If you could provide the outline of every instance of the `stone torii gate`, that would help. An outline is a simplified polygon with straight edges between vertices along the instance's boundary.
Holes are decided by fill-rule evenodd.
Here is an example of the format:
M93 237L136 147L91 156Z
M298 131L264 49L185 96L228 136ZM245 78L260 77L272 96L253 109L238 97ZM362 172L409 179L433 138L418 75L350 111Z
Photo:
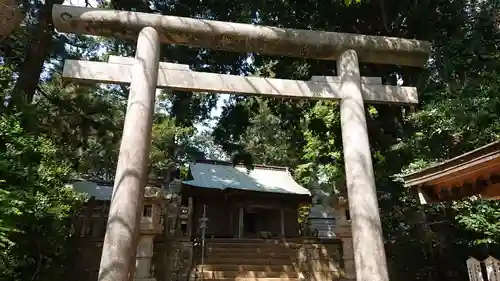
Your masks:
M416 88L381 85L381 78L360 77L359 62L406 65L422 67L426 63L430 50L430 43L406 39L317 31L289 29L140 13L54 5L53 20L58 31L138 40L135 58L111 57L109 62L65 61L64 76L79 81L113 83L130 83L130 91L107 229L105 237L98 281L125 281L133 271L150 144L153 111L156 88L170 88L180 90L298 98L339 100L340 104L343 146L349 204L352 223L354 256L357 281L388 281L388 275L369 144L364 106L363 102L378 103L413 104L418 102ZM188 66L168 63L159 63L159 42L241 52L253 52L337 61L337 77L314 77L309 81L304 81L225 75L190 71Z

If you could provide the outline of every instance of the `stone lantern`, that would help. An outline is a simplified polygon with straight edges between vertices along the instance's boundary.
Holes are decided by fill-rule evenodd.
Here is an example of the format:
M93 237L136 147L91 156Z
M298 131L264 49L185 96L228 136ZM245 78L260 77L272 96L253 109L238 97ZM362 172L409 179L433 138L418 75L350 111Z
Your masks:
M317 229L318 237L322 238L339 239L342 241L342 258L344 262L344 273L346 279L355 279L355 273L354 256L351 223L347 215L348 205L348 201L346 197L342 195L345 183L340 181L341 186L338 188L341 190L341 194L337 195L335 194L331 195L325 192L318 187L313 188L314 199L313 197L313 205L311 208L309 216L311 230Z
M163 212L165 205L166 192L160 188L150 186L146 186L144 200L143 213L141 219L141 226L136 258L136 270L134 280L141 281L155 281L152 264L154 241L155 236L161 234L163 231Z
M322 238L333 238L336 236L334 230L336 223L337 218L334 210L331 205L329 201L331 196L327 193L316 187L313 191L314 196L313 199L313 204L310 210L309 215L309 222L310 232L316 236Z

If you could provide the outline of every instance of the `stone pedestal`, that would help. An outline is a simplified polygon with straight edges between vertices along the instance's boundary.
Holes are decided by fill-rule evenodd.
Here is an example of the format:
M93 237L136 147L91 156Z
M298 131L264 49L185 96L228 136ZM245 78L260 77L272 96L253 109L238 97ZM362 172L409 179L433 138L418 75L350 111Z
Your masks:
M342 241L342 255L344 275L344 279L349 279L356 280L356 271L355 266L353 245L352 232L350 221L348 221L345 215L345 207L341 205L340 207L337 207L336 212L340 217L336 217L337 219L337 223L334 230L336 237Z
M152 274L152 269L153 245L154 235L141 235L140 240L138 244L136 260L136 266L135 279L138 280L151 279L155 279L150 277L154 274Z
M342 258L344 263L344 268L345 278L348 279L354 279L356 278L355 265L354 259L353 244L352 238L341 238L342 242L343 250L343 254Z
M311 222L311 229L320 227L324 231L319 231L318 236L326 238L336 238L342 240L342 257L344 268L344 279L356 279L356 275L353 244L351 223L348 219L346 213L348 206L348 202L346 198L342 196L328 194L316 188L314 192L315 195L313 200L315 204L311 209L309 217L310 219L321 218L324 224L320 226L320 222L316 222L313 226ZM332 219L333 223L324 225L330 221L327 219Z
M316 233L317 236L321 238L334 238L335 236L334 227L335 229L336 219L335 214L330 207L325 207L321 204L317 204L310 208L309 219L309 225L311 233Z
M337 224L339 223L339 215L337 211L333 207L332 200L337 196L333 196L317 187L313 191L314 196L313 199L313 205L309 212L309 232L315 236L322 238L329 238L331 239L336 237L335 229Z
M342 196L336 196L332 201L333 208L335 213L336 223L334 231L336 235L342 242L342 258L344 266L344 279L356 280L356 273L354 257L354 251L353 244L351 223L348 219L346 214L348 207L348 202L346 198Z
M163 230L162 219L166 193L162 189L153 187L146 186L143 211L141 219L141 225L140 234L136 256L136 268L134 278L137 281L155 281L153 265L152 263L154 252L154 240L155 236L161 234Z

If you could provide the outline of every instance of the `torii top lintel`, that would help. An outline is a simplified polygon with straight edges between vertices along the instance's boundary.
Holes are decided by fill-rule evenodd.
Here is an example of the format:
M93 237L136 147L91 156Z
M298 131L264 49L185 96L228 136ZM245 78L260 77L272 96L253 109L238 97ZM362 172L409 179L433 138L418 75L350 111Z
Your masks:
M114 37L124 39L136 39L141 29L147 26L154 27L158 32L162 43L186 45L198 47L240 52L251 52L328 60L335 60L342 51L352 49L356 51L361 62L372 63L404 65L422 67L427 61L430 51L430 42L399 38L307 30L279 28L275 27L197 19L163 15L132 12L59 5L54 5L52 14L55 27L60 32Z

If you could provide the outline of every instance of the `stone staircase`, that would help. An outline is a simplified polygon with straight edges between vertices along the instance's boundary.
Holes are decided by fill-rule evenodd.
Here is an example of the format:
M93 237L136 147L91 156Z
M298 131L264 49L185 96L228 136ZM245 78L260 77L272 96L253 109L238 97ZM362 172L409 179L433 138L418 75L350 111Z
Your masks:
M197 268L196 280L223 281L299 281L299 274L296 263L297 250L301 245L276 239L210 239L206 241L204 265L198 265Z

